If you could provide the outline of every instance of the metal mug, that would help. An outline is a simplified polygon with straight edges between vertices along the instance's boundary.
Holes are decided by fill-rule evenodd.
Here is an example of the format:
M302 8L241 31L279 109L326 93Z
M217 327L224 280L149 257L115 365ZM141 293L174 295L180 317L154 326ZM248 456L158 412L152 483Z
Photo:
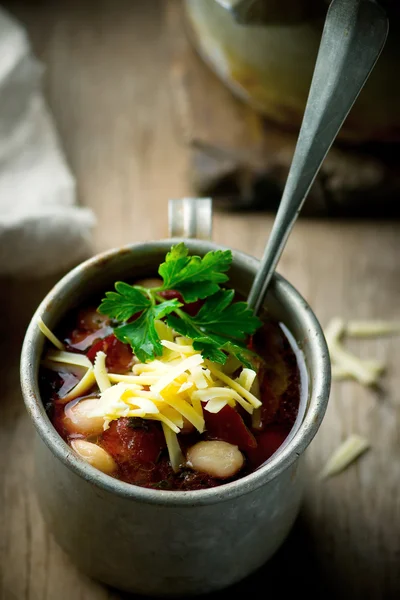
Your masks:
M28 328L22 350L21 379L25 404L37 431L35 446L36 484L38 497L45 521L60 545L83 572L121 590L156 596L184 596L209 592L227 587L253 572L272 556L286 538L298 514L302 496L301 469L303 454L319 428L326 409L330 387L330 361L322 330L312 311L300 294L282 276L274 275L266 300L269 313L286 325L302 349L308 373L308 391L303 416L285 444L259 469L241 479L211 489L183 492L145 489L117 480L98 471L78 457L56 432L45 411L38 388L38 371L44 340L37 326L39 316L53 330L68 311L92 295L110 287L115 280L153 275L176 238L163 240L129 245L100 254L76 267L53 288L39 306ZM191 199L171 206L170 216L181 218L179 228L193 235L201 231L204 238L210 233L210 208ZM248 292L260 262L249 255L234 250L230 274L232 286L244 295ZM200 255L220 247L209 241L184 238L190 252ZM196 220L196 206L200 206L201 218ZM171 230L176 236L179 230L175 225Z

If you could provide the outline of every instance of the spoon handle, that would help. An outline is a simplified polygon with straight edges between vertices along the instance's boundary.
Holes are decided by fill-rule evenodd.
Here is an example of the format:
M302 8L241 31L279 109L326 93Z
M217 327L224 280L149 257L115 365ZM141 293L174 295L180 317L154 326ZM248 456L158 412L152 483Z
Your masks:
M264 254L260 267L249 294L248 304L257 313L262 304L270 281L292 228L323 161L343 123L374 66L384 46L388 31L388 21L385 10L373 0L333 0L327 14L305 112L287 181L273 227Z

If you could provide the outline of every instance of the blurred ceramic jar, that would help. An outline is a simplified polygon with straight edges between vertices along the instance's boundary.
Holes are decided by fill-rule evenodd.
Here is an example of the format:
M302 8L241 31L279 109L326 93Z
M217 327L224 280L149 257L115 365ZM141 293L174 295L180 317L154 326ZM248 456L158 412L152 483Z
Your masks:
M329 2L325 0L185 0L185 7L193 39L202 56L235 93L272 121L297 130L301 122L323 27L324 18ZM390 20L389 39L377 65L348 118L340 134L340 138L358 142L395 142L400 140L400 80L398 76L398 68L400 56L400 3L396 0L381 1L387 10Z

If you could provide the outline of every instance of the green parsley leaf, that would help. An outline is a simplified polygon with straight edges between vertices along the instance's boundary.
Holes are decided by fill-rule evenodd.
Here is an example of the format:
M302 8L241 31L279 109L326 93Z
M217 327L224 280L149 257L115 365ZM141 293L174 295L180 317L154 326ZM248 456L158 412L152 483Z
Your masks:
M118 327L114 329L115 336L122 342L130 344L134 352L141 362L152 360L157 356L161 355L163 348L160 342L159 336L155 327L154 320L162 318L183 305L176 299L172 299L146 309L142 313L137 319L132 322Z
M230 250L224 250L210 251L202 258L198 256L188 256L188 249L183 242L171 247L171 251L167 254L165 262L161 264L158 271L163 280L162 290L176 290L180 292L186 302L190 303L199 299L203 299L217 292L220 288L220 284L227 281L228 277L225 273L230 267L232 260L232 254Z
M175 297L174 299L166 300L159 304L152 307L152 311L155 319L161 319L175 310L184 305L180 302Z
M103 299L98 309L99 312L119 321L126 321L137 313L151 306L152 302L142 289L127 284L123 282L116 282L115 285L116 292L106 292L106 298Z
M203 357L220 364L225 364L227 358L227 354L231 354L237 358L245 367L254 368L252 360L255 354L239 343L234 343L223 337L211 334L206 334L194 327L190 315L185 318L179 318L172 314L167 317L167 324L172 327L180 334L193 340L193 346L195 350L200 350Z
M213 338L206 337L200 338L193 342L193 346L195 350L200 350L202 354L203 358L211 360L213 362L218 363L222 365L226 362L227 358L227 354L220 349L214 342Z
M245 366L251 366L251 353L244 344L248 334L252 333L261 325L261 321L254 315L245 302L232 303L234 296L234 290L221 290L206 300L196 316L192 317L179 310L179 318L174 315L169 315L167 322L171 327L183 335L193 340L193 345L196 350L201 350L203 357L222 364L226 363L227 353L234 354Z
M120 341L130 344L138 359L143 362L151 360L162 354L163 347L155 326L155 320L167 317L167 323L177 332L192 340L194 348L201 351L204 357L221 364L225 364L228 354L235 356L243 365L251 367L256 355L246 347L247 337L261 325L261 321L254 315L245 302L233 302L235 294L233 290L221 289L220 285L228 280L226 273L232 261L232 255L230 250L209 252L202 258L198 256L189 256L189 251L183 242L172 247L165 260L159 267L159 273L163 280L163 286L155 288L145 288L120 282L115 283L115 291L107 292L98 311L121 323L114 330L116 336ZM197 314L193 317L180 309L182 305L176 298L165 300L160 296L160 291L173 290L180 292L186 303L205 300Z
M175 289L180 292L185 302L189 303L206 298L211 295L215 293L220 289L219 285L213 282L207 282L206 281L202 282L183 283L173 289Z
M229 341L224 344L223 349L229 354L234 356L241 362L244 367L257 370L256 364L260 359L258 355L247 348L235 343Z
M118 327L114 329L114 333L121 342L130 344L137 357L142 363L152 359L156 356L162 354L162 346L157 332L154 325L154 318L151 309L146 309L135 321Z
M248 334L253 333L262 323L245 302L238 302L232 303L234 296L234 290L221 290L207 299L195 317L192 318L193 325L198 327L200 330L226 337L230 340L245 340Z

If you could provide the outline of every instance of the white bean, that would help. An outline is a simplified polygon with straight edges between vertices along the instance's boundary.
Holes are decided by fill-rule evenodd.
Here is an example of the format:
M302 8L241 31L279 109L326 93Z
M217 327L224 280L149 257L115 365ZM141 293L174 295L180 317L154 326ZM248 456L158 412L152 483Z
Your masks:
M243 455L236 446L223 441L202 441L189 448L187 455L187 465L194 470L205 473L215 478L224 479L232 477L242 468L244 461Z
M82 400L72 405L66 405L65 412L64 424L70 432L79 433L86 435L99 435L103 430L104 421L103 417L94 417L89 414L95 407L99 399L93 398L91 399Z
M134 285L141 286L147 288L151 288L160 287L163 283L164 282L160 279L156 278L144 278L146 279L141 279L135 282Z
M109 474L113 473L117 468L117 466L111 455L98 445L87 441L78 439L71 441L71 446L76 453L84 460L96 468L104 473Z

